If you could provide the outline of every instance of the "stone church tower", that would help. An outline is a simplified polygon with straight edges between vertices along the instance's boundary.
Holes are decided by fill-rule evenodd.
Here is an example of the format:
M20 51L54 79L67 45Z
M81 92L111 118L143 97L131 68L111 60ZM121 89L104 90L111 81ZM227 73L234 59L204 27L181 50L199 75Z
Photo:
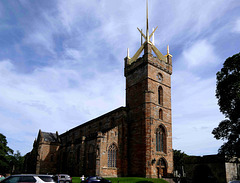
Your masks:
M172 63L172 57L169 53L169 47L167 55L163 56L159 50L154 45L154 33L157 28L156 28L149 37L148 22L148 7L147 9L147 16L146 35L144 35L140 29L138 29L145 41L136 53L131 59L128 55L125 59L126 94L126 105L128 112L128 128L129 132L128 141L128 169L130 177L131 176L158 177L165 176L173 171L172 133L171 97L171 85ZM144 52L142 57L139 58L141 52Z
M32 151L26 157L26 173L46 173L53 174L66 173L75 176L91 176L95 175L105 177L121 177L132 176L157 178L171 176L173 171L172 132L171 92L172 57L169 53L169 48L165 57L154 45L154 33L157 28L149 35L148 22L148 7L147 9L147 16L146 35L139 29L138 29L145 41L133 57L129 58L129 52L125 60L126 94L126 106L118 108L73 128L62 134L39 131L38 139L34 143Z

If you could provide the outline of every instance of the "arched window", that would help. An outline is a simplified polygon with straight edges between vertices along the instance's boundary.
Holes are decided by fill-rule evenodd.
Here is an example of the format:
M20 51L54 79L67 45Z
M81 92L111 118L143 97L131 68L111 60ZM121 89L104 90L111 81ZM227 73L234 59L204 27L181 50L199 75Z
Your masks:
M94 147L95 146L91 145L89 147L88 153L88 157L87 155L88 159L88 168L91 169L95 167L94 160L95 160L94 155Z
M161 86L159 86L158 91L158 103L159 105L163 105L163 90Z
M77 156L76 160L77 158L77 163L81 162L80 161L80 155L81 151L80 147L78 147L77 152Z
M164 128L162 125L158 127L156 131L156 151L162 152L166 152L166 133Z
M117 154L117 148L115 144L112 144L108 149L108 167L116 167L116 162L117 156L116 158Z
M162 120L163 120L163 110L161 109L159 109L159 119Z
M52 163L54 160L54 154L51 154L50 159Z

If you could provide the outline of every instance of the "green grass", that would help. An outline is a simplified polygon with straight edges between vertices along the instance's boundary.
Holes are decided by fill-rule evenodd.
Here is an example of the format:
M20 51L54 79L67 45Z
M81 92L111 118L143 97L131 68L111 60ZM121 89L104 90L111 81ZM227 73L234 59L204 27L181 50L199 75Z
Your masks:
M81 178L79 177L72 177L72 183L80 183L81 182Z
M112 181L112 183L168 183L168 182L162 179L145 178L138 177L121 177L117 178L105 178ZM80 177L73 177L72 180L73 183L80 183L81 181Z

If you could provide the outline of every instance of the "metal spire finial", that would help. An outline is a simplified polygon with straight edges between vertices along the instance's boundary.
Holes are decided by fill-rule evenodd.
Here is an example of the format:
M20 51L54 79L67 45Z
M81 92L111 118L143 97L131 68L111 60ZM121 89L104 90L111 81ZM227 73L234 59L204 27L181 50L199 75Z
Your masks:
M146 2L146 32L147 42L149 42L149 31L148 18L148 0Z
M172 55L170 53L169 49L169 45L167 45L167 55L165 56L171 56L172 57Z

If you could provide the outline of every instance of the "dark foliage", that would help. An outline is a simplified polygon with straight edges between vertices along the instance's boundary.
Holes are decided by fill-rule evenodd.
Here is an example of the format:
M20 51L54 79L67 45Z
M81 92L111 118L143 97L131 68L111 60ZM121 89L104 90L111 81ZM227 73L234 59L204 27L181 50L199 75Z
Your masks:
M212 132L216 139L226 140L219 150L219 153L227 155L230 158L234 156L240 157L240 99L240 52L239 54L234 55L226 60L224 64L222 69L217 74L217 79L216 96L218 100L218 104L221 112L225 115L226 119L220 122L220 123Z
M178 172L178 173L182 174L183 170L182 167L183 169L184 162L184 158L189 156L183 152L180 151L182 150L173 150L173 156L174 166L174 170L177 170Z
M9 171L11 167L10 168L11 156L13 154L13 150L11 149L7 146L7 142L6 137L2 134L0 132L0 173L5 173Z
M0 132L0 174L13 173L21 173L22 168L24 160L24 159L21 155L19 151L18 150L16 154L13 154L13 150L11 149L7 146L7 142L6 137L2 134Z

